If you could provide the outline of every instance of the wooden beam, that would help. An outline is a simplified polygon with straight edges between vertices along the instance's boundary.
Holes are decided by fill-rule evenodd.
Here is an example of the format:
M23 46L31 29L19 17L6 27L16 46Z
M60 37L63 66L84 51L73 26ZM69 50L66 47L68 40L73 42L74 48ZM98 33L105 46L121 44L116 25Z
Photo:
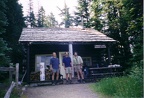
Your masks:
M15 68L11 67L13 68L9 67L0 67L0 71L15 71Z
M30 57L30 44L28 42L27 47L27 67L26 65L27 75L26 73L27 83L31 82L30 81L30 71L29 73L30 69L29 65L30 61L29 63Z
M16 82L16 87L18 88L19 76L19 63L16 63L16 78L15 76Z
M12 71L9 71L9 83L11 83L12 79L12 73L13 75ZM9 68L13 68L12 65L14 64L10 63Z
M110 45L108 45L108 64L111 64L111 56Z
M27 43L36 44L48 44L52 45L50 44L54 45L58 45L56 44L63 45L69 45L69 43L72 43L67 41L67 42L62 41L64 42L58 42L52 41L54 42L46 41L34 41L32 42L28 41L26 42L20 42L23 44L29 44ZM79 45L84 44L90 44L99 45L103 45L111 43L111 44L115 44L117 42L113 42L105 41L106 42L100 41L93 41L89 42L85 41L78 41L80 42L76 41L71 42L74 44L81 44Z
M69 44L69 55L71 59L72 63L71 61L72 65L72 77L74 77L74 73L73 62L73 46L72 42L70 43Z
M10 98L11 93L15 85L15 82L12 81L10 88L9 88L4 97L5 98Z

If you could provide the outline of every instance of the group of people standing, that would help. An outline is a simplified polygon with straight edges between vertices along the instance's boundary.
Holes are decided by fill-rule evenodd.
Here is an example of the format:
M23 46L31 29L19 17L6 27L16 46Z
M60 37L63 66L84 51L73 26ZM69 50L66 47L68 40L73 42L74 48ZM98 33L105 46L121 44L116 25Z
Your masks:
M53 56L50 60L50 68L52 71L52 85L54 85L58 83L60 68L60 63L58 58L57 57L55 52L53 52L52 56ZM82 71L83 61L80 55L79 57L77 53L78 52L74 52L73 60L73 64L74 70L77 74L78 82L83 82L84 84L84 78L83 73ZM66 78L66 83L72 83L72 62L70 56L69 58L69 53L67 52L65 52L65 55L62 62L63 62L64 70L65 68ZM55 77L55 73L56 75L56 80Z

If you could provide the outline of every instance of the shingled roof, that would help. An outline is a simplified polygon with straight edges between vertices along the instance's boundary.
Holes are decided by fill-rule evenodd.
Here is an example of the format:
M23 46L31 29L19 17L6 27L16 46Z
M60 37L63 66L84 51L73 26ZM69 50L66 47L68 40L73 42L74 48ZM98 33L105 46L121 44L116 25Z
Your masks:
M86 29L84 30L80 29L68 28L24 28L20 37L19 41L22 42L115 42L115 40L111 38L96 30L92 29Z

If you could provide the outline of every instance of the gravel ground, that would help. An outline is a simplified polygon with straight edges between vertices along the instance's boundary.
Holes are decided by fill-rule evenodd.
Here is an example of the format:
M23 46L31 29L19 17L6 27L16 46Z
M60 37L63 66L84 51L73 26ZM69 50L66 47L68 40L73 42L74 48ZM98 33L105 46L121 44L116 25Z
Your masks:
M98 95L97 95L90 89L89 84L72 84L68 85L62 85L48 86L44 86L32 87L28 87L26 90L24 94L27 98L99 98Z

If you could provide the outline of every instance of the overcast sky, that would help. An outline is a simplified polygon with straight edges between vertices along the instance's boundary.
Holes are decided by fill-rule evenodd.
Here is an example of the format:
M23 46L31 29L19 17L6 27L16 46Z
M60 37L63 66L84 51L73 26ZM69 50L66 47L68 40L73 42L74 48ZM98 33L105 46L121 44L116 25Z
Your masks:
M77 5L77 0L32 0L33 2L33 6L34 12L36 15L40 6L43 6L44 10L45 8L46 15L47 15L52 12L55 16L56 17L56 21L57 19L60 23L61 18L58 14L60 13L59 9L56 7L62 8L60 9L64 8L64 6L65 2L70 9L69 10L71 14L74 12L75 8ZM19 0L19 3L21 3L23 7L24 16L26 16L28 13L29 5L28 7L29 1L30 0Z

